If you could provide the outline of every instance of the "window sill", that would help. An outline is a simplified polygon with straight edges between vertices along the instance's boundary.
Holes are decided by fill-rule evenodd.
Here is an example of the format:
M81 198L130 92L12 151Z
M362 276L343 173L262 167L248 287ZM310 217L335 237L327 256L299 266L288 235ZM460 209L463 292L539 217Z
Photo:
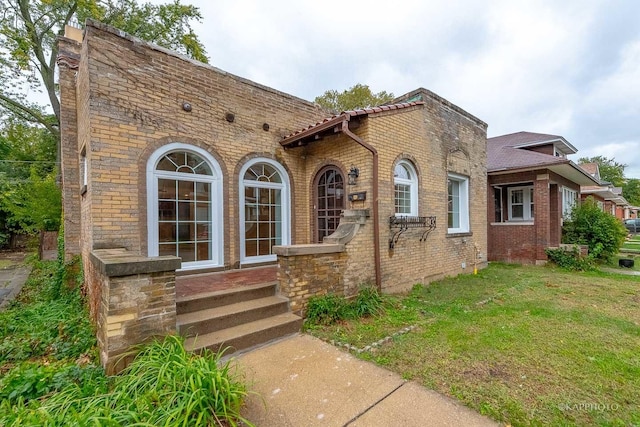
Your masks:
M508 221L504 222L494 222L490 223L490 225L495 226L531 226L535 224L534 221Z
M448 238L466 237L470 237L473 236L473 233L469 231L470 232L458 232L450 233L448 232L446 236Z

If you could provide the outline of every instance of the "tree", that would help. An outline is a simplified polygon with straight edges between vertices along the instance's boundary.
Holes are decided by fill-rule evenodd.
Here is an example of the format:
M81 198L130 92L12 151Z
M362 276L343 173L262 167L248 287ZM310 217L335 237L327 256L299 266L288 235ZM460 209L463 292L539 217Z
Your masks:
M56 37L64 33L64 26L75 21L82 23L88 18L93 18L116 27L138 37L181 52L201 61L207 62L205 50L189 24L193 20L200 21L202 17L197 7L180 4L178 0L166 5L139 4L134 0L0 0L0 90L0 117L15 117L44 127L59 140L60 105L55 82L55 72L57 53ZM41 92L43 88L50 104L46 107L34 103L30 98L33 92ZM47 113L50 107L53 114Z
M342 92L334 90L328 90L322 95L315 98L315 103L328 110L336 112L347 111L381 105L394 99L393 93L387 93L385 90L374 94L367 85L357 84L349 89Z
M626 181L622 187L623 189L623 195L628 202L635 206L640 206L640 179L631 178L626 180Z
M56 166L55 162L56 138L44 128L15 120L9 120L0 131L0 246L6 245L11 235L17 233L32 233L41 230L56 230L60 224L61 206L60 189L55 185Z
M622 187L625 181L624 170L628 165L616 162L614 158L609 159L609 158L602 156L596 156L589 158L580 158L578 163L597 163L599 166L600 175L602 180L611 183L615 186Z

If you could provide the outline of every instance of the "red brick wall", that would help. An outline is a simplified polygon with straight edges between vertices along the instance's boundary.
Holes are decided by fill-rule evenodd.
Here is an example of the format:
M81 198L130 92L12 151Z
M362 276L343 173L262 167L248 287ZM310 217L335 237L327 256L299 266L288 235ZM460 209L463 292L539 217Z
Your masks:
M561 240L562 214L562 187L568 187L579 192L579 186L556 173L544 170L530 171L510 174L492 175L488 178L489 186L487 190L487 215L489 219L488 232L489 260L533 264L537 262L544 262L547 258L544 250L549 247L557 247ZM499 185L507 188L510 184L522 184L531 183L534 187L534 217L533 224L519 224L515 222L495 223L493 185ZM506 218L508 201L503 199L503 211Z

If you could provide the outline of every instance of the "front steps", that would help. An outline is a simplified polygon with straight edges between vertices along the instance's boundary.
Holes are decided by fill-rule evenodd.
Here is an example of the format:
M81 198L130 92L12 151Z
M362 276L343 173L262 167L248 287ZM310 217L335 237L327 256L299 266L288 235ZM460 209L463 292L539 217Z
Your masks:
M179 333L186 337L185 346L189 351L197 351L205 348L215 351L226 349L224 354L229 354L265 343L272 340L301 331L302 319L290 312L287 298L277 295L275 282L236 288L177 298L177 328Z

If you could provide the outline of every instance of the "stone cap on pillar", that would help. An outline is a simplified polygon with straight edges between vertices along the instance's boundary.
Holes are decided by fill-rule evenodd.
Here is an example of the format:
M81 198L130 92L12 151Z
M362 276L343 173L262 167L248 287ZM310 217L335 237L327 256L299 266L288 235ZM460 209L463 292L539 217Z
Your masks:
M101 273L109 277L117 277L176 270L181 267L181 258L176 256L169 256L147 257L128 251L124 248L114 248L112 249L96 249L91 252L91 260Z

